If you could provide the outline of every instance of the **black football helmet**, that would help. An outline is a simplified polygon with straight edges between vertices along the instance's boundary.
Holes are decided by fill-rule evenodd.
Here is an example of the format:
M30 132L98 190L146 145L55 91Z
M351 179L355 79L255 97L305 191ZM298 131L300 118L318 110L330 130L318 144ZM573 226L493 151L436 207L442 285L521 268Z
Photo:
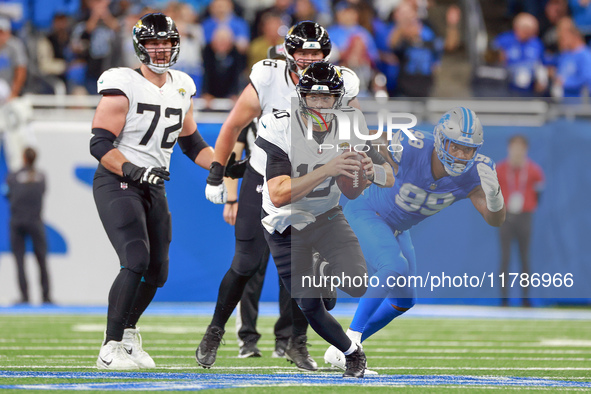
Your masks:
M303 114L312 116L321 114L323 108L315 108L308 105L306 97L311 94L317 95L322 94L332 95L335 99L331 109L337 109L341 108L342 100L345 93L344 82L341 73L337 67L326 61L320 61L311 64L303 71L296 88L299 99L299 103ZM333 119L334 114L327 114L324 118L328 124Z
M133 42L136 55L140 61L156 73L161 74L167 71L169 67L175 64L178 59L180 48L180 36L173 20L169 17L161 13L152 13L145 15L137 22L132 31ZM170 40L172 45L169 63L154 63L144 45L145 40L160 40Z
M311 21L302 21L290 28L285 38L284 44L285 54L290 70L298 74L298 67L294 58L293 55L297 49L317 49L321 50L324 56L323 60L328 61L332 46L327 30L319 24Z

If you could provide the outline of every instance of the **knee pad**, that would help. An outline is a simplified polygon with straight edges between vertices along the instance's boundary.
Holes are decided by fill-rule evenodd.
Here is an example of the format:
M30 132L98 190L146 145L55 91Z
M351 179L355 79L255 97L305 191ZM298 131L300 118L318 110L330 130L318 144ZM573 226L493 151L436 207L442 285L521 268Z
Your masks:
M237 250L236 253L231 264L231 269L237 274L241 276L245 276L250 277L254 276L257 272L260 266L260 259L255 260L252 256L242 254Z
M167 260L157 265L151 264L144 276L142 280L148 284L159 288L163 287L167 280L169 271L169 261Z
M140 239L138 239L129 242L123 246L123 251L124 255L122 261L123 266L133 272L144 274L148 269L150 258L148 247L145 241Z
M318 298L299 298L301 299L297 299L297 303L304 315L312 314L318 310L321 306L323 303L322 299Z

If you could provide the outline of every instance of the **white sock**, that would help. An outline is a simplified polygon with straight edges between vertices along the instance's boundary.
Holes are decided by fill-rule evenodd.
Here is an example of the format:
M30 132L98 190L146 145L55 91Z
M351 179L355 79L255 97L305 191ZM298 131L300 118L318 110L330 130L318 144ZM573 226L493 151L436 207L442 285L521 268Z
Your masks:
M345 350L344 355L349 355L356 351L358 346L353 340L350 347L346 352Z
M354 331L349 328L346 332L346 334L352 341L356 343L361 344L362 332L360 332Z

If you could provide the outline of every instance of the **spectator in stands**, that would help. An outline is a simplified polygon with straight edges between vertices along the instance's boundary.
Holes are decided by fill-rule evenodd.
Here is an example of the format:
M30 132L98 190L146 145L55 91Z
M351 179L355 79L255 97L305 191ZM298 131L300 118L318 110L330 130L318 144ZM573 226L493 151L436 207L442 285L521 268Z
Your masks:
M579 97L585 87L589 90L591 86L591 51L585 44L582 34L575 25L572 19L565 17L558 24L557 30L560 53L557 58L556 65L556 70L553 76L551 92L553 97Z
M313 21L317 21L317 11L313 4L311 0L295 0L293 16L293 23L294 25L300 22L308 20Z
M230 98L235 99L241 90L240 81L240 75L244 69L245 65L245 60L243 55L239 53L234 43L234 39L232 31L229 27L221 26L214 33L211 43L206 46L203 53L204 65L203 92L202 96L206 99L208 107L210 101L214 98Z
M444 38L444 48L446 52L451 52L455 51L460 47L461 41L461 26L462 12L460 8L457 4L446 5L440 4L435 0L428 0L427 5L428 16L425 21L425 25L432 29L437 36Z
M172 18L175 22L183 41L183 49L180 53L174 68L188 74L194 81L196 85L196 96L200 96L203 76L203 62L202 53L205 46L205 41L203 29L197 22L197 15L190 4L181 2L174 1L169 3L164 13Z
M376 12L377 17L382 20L386 21L392 18L394 12L402 2L407 0L373 0L373 6Z
M522 135L515 135L510 138L508 145L508 158L497 164L497 174L507 210L505 223L499 229L501 248L501 271L508 276L512 242L517 240L521 265L515 272L530 274L529 255L529 245L531 234L532 213L536 210L544 184L544 175L540 166L528 158L528 139ZM509 286L501 287L502 304L506 306ZM528 287L523 287L524 306L530 306L528 295Z
M520 13L527 13L532 15L537 18L540 18L542 14L542 8L544 4L544 0L508 0L507 5L507 16L511 18L512 17Z
M373 74L373 70L378 60L379 56L376 45L371 35L366 29L359 25L359 15L357 6L347 1L342 1L335 6L336 16L336 24L327 29L334 48L338 49L339 57L338 61L340 65L351 68L356 73L360 80L360 95L367 95Z
M11 247L17 266L18 278L21 295L20 303L30 303L28 287L25 271L25 239L30 237L39 268L43 302L51 304L49 281L46 262L47 248L45 229L41 215L44 195L46 187L45 175L34 166L37 154L35 150L29 147L23 151L23 168L7 176L6 185L7 196L10 203L10 233Z
M502 64L508 69L510 94L520 96L531 96L535 90L539 92L545 91L545 87L546 80L542 63L544 51L543 45L541 41L538 37L538 21L533 15L525 13L520 13L515 18L513 22L513 30L499 35L494 41L492 45L494 50L499 50Z
M399 61L390 48L388 41L388 36L394 25L394 12L391 12L387 20L393 20L389 23L379 17L377 13L372 22L373 37L377 47L379 56L379 59L376 65L378 70L385 76L386 80L385 88L387 92L388 96L392 97L396 95L397 82L399 70Z
M18 97L21 93L26 80L27 72L27 59L25 46L21 40L11 34L11 22L9 18L4 16L0 16L0 79L4 81L10 88L10 92L8 100Z
M422 23L419 19L415 8L409 2L403 2L394 13L395 24L388 33L387 40L388 47L399 60L400 66L397 89L400 96L413 97L426 97L430 96L434 83L436 71L441 59L443 44L442 40L435 35L433 31Z
M591 36L591 0L569 0L569 3L572 14L573 19L575 24L581 33L588 38Z
M544 60L544 64L556 66L556 57L559 51L558 43L557 24L562 18L568 15L568 5L567 0L548 0L545 7L544 15L540 20L540 36L545 47Z
M84 87L89 94L97 94L96 82L99 76L106 70L119 64L120 52L119 42L117 38L117 32L119 29L119 22L111 13L109 9L110 0L85 0L85 10L81 21L73 29L71 41L72 49L76 58L75 62L83 69L85 65L83 84Z
M255 63L266 58L269 47L278 45L283 42L284 36L280 35L279 33L283 23L280 15L276 13L270 12L262 16L260 30L262 34L251 42L248 54L248 59L247 70L249 71Z
M345 0L354 6L357 11L358 15L358 24L372 34L373 34L374 22L375 15L376 13L372 3L368 0Z
M257 37L262 34L259 28L261 25L261 20L262 16L269 13L273 13L281 16L283 28L279 35L285 36L285 35L290 27L295 24L295 22L292 14L293 10L293 0L275 0L274 4L270 7L262 9L256 13L252 27L252 37Z
M63 14L56 14L53 19L50 33L45 37L41 37L37 44L37 60L41 74L45 76L51 76L59 78L65 83L66 81L66 71L69 59L72 57L69 52L70 32L71 30L70 21L67 15Z
M234 13L234 6L231 0L213 0L209 6L210 17L204 20L202 24L204 32L206 43L210 44L213 39L214 33L219 27L224 26L231 30L235 41L236 48L241 54L246 54L249 45L250 37L249 27L246 21L241 18Z

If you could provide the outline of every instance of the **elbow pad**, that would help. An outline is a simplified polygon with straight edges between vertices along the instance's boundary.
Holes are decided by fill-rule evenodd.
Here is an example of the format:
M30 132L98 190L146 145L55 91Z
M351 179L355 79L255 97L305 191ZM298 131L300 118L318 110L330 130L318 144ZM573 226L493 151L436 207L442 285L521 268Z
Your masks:
M183 153L187 156L194 162L201 150L210 146L204 141L197 129L195 132L189 136L179 137L178 140L179 145Z
M92 131L93 136L90 141L90 154L94 157L100 162L103 156L111 150L115 148L113 144L117 137L111 132L105 129L99 128L93 128Z

